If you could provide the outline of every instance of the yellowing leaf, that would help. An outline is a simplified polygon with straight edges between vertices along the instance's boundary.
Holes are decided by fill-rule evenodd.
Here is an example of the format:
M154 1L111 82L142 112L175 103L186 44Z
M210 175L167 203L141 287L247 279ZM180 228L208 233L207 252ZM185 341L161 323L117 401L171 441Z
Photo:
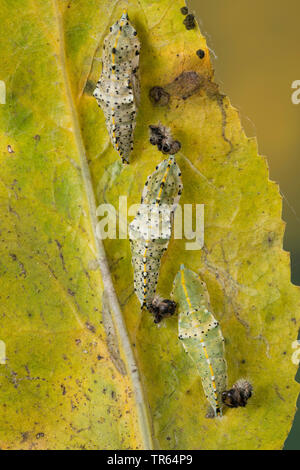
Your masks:
M111 282L102 244L95 238L96 219L94 194L91 186L84 145L80 131L76 107L69 83L61 8L65 2L24 0L16 5L10 1L3 2L1 13L3 24L1 39L6 56L2 64L1 75L7 86L7 105L1 107L1 203L1 327L0 338L6 345L6 364L0 366L0 444L3 449L21 448L30 449L76 449L143 448L152 446L138 375ZM10 12L13 7L18 22L12 22ZM106 291L106 301L102 303L103 284Z
M296 367L291 360L299 322L299 290L290 284L290 256L281 249L284 227L281 217L282 204L276 184L269 181L266 161L258 155L256 140L245 137L237 112L213 82L213 75L206 43L198 28L187 30L183 24L182 1L152 0L115 1L51 0L4 0L1 12L2 25L1 42L3 54L0 79L6 81L7 105L0 105L1 153L0 197L1 201L0 243L1 305L0 339L6 343L7 355L6 365L0 365L0 444L2 448L55 448L122 449L151 447L150 425L156 449L282 449L295 413L298 386L294 380ZM119 196L128 195L128 206L139 203L143 184L163 157L148 141L148 126L159 122L169 127L183 146L176 159L181 169L184 188L180 204L205 204L205 247L198 251L186 251L186 240L172 240L162 262L159 291L168 298L173 280L181 263L201 275L207 284L215 316L220 323L225 340L230 385L243 376L251 381L255 392L246 409L227 410L221 420L206 419L207 405L196 368L189 360L178 341L177 316L166 320L158 328L148 313L142 312L133 291L133 278L129 240L105 240L106 259L101 241L96 240L96 205L107 201L119 209ZM121 167L118 156L110 143L103 115L91 93L101 73L101 47L110 25L120 17L124 6L128 7L129 16L141 40L141 103L137 119L134 149L129 166ZM171 96L167 106L155 106L148 96L153 86L163 86ZM145 405L130 346L134 352L146 398ZM206 53L202 59L197 53L199 48ZM148 406L151 424L146 423Z

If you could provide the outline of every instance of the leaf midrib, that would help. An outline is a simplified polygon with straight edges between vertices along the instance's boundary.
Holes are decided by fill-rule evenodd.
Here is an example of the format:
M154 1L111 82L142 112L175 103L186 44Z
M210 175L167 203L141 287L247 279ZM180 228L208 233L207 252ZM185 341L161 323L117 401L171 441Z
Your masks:
M85 147L81 132L77 110L74 101L67 66L65 51L65 45L64 32L62 18L58 3L58 0L52 0L54 6L59 37L59 51L66 96L71 116L73 133L80 160L84 186L88 201L89 213L93 234L94 242L97 252L97 257L105 290L114 322L119 336L127 367L127 371L130 375L135 398L139 428L143 449L148 450L153 449L150 420L146 405L139 373L135 359L132 350L126 327L112 280L102 240L97 237L96 230L97 223L96 210L96 202L89 168L87 162Z

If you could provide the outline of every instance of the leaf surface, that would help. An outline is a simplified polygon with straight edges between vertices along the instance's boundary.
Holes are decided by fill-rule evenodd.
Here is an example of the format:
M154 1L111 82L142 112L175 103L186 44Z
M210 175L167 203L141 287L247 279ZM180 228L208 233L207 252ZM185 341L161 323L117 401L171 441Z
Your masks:
M112 284L102 244L95 236L96 224L96 206L87 163L85 148L80 129L76 105L71 86L70 73L66 62L65 33L63 21L65 2L25 0L17 4L8 0L3 2L1 14L4 22L1 37L2 46L6 53L1 72L7 87L7 105L1 107L0 123L1 129L1 275L1 340L6 344L6 364L0 368L0 401L1 405L0 438L1 447L5 449L19 448L32 449L90 449L151 448L151 437L137 370ZM18 20L12 23L10 13L12 7Z
M237 112L215 84L207 45L198 28L187 30L183 24L182 1L146 0L124 2L99 0L92 2L81 0L20 0L17 6L10 0L4 0L1 14L3 22L1 45L5 52L0 79L6 80L7 104L0 106L1 148L1 337L7 347L7 363L0 367L1 448L138 448L151 446L146 410L149 405L155 447L165 449L282 449L295 413L298 386L294 379L297 367L290 361L299 323L299 290L290 283L290 258L282 249L284 225L281 219L282 204L277 185L269 180L266 160L258 154L256 140L245 137ZM255 392L246 409L228 410L221 420L206 420L207 406L197 369L189 360L178 340L177 317L164 321L159 328L147 312L140 313L139 303L133 292L133 275L129 240L105 240L106 257L95 235L95 205L109 202L119 211L119 196L128 196L128 206L138 204L145 181L163 157L149 142L148 126L160 122L170 128L182 145L177 161L181 169L184 188L180 204L205 204L205 245L201 251L186 250L187 240L172 240L162 262L159 290L164 297L170 296L173 280L181 263L199 274L207 284L213 309L226 341L226 354L230 385L243 376L251 381ZM110 25L120 17L124 6L128 8L129 15L142 44L140 60L141 100L130 166L122 167L118 156L110 143L103 115L91 93L101 73L101 48ZM172 98L166 106L155 106L148 97L152 86L164 86ZM147 404L143 404L141 388L136 374L123 320L124 318L142 381ZM18 21L13 23L9 15L13 4ZM174 82L184 72L196 72L197 76L189 74ZM200 49L206 53L202 60L196 52Z

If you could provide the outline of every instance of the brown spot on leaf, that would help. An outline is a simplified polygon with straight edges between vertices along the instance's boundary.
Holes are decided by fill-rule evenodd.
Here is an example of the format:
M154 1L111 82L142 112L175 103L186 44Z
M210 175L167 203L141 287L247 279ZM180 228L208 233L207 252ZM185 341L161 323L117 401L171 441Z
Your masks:
M188 7L184 6L186 7L182 7L180 10L183 15L187 15L188 13Z
M199 58L202 59L205 57L205 51L201 49L198 49L196 53Z
M91 324L88 322L86 322L85 325L87 329L94 333L96 332L96 328Z
M188 14L184 20L183 23L188 31L195 28L196 24L195 20L195 16L192 14Z
M169 93L166 92L164 88L158 86L154 86L154 87L150 89L149 96L151 101L154 105L161 106L165 106L169 103L170 97Z
M205 91L210 99L215 99L219 100L222 96L219 91L219 87L216 83L212 82L210 76L206 74L200 74L194 71L184 71L170 83L162 87L154 86L149 93L150 99L152 103L158 106L166 106L169 102L171 97L185 100L202 90Z
M93 81L89 80L87 80L84 90L84 94L85 93L88 95L92 96L94 91L96 87L96 85Z
M168 93L179 98L186 99L196 93L204 83L204 76L200 75L196 72L192 71L184 72L177 77L176 77L174 81L166 87Z
M26 442L29 438L29 432L24 432L20 435L22 436L22 441L21 441L22 443Z

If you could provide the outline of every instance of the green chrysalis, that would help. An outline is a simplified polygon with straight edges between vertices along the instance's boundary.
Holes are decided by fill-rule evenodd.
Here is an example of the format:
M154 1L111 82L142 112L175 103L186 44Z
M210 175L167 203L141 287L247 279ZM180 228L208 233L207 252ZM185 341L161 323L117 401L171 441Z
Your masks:
M170 156L158 165L154 173L149 176L145 185L141 201L141 205L134 220L129 226L129 235L131 244L132 258L132 262L134 269L134 280L135 292L138 297L142 307L146 307L150 310L155 295L162 255L167 248L171 236L172 228L172 220L173 214L179 201L182 190L181 173L174 156Z
M200 280L196 273L181 266L180 270L175 278L174 282L173 297L178 306L179 317L178 322L179 339L181 340L185 350L196 365L201 378L204 391L207 399L211 405L216 416L222 416L222 394L227 388L227 366L225 358L225 354L224 341L219 323L214 318L210 305L208 292L205 283Z
M104 41L102 61L102 73L94 92L94 96L104 112L107 127L112 144L119 154L123 163L129 163L129 156L133 148L133 136L135 125L135 120L139 98L139 86L138 69L139 63L140 43L137 37L137 33L129 21L126 10L120 19L110 28L110 32Z

